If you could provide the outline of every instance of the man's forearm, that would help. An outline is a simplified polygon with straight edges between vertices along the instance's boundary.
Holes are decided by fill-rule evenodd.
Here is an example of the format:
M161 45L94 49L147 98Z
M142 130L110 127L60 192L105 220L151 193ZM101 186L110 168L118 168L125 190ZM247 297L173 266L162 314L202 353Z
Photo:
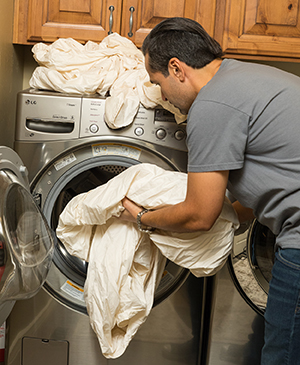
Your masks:
M216 219L209 217L209 214L205 214L193 213L185 203L180 203L178 204L168 206L148 212L142 216L141 222L146 226L158 228L163 230L177 232L192 232L201 230L206 231L210 229ZM125 198L123 201L123 205L128 212L132 215L134 221L142 208Z

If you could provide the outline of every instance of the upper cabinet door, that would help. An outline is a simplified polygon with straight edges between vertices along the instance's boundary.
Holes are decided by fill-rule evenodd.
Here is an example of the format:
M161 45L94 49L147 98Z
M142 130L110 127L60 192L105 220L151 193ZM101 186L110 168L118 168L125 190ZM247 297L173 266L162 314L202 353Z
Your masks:
M159 23L166 18L177 17L187 17L198 21L208 31L210 35L213 35L215 19L216 0L149 0L123 0L123 5L121 31L121 35L125 36L130 39L140 48L143 42L143 41L149 32Z
M284 58L300 58L300 20L299 13L300 9L299 0L260 0L222 0L223 6L223 10L221 5L218 10L219 14L216 36L217 40L222 44L223 49L227 55L231 54L237 57L241 55L270 56Z
M144 39L153 27L164 19L176 16L192 18L200 22L209 33L213 35L215 20L216 0L90 0L15 0L14 43L25 44L33 44L39 42L52 42L59 38L65 38L70 37L83 43L89 40L99 42L111 32L116 32L132 40L139 48L142 44Z
M121 23L120 16L122 0L17 0L15 5L14 34L14 43L23 43L52 42L60 38L73 38L83 43L89 40L100 41L110 33L108 31L119 32Z

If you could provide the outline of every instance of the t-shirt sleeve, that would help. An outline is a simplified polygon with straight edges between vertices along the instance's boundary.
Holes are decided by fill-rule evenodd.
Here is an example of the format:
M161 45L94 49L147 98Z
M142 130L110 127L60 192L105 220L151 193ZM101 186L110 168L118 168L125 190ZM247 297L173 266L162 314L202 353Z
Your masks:
M190 109L187 124L187 143L189 155L188 158L188 172L202 172L228 170L233 170L242 168L244 161L244 155L246 148L248 135L249 121L250 117L243 112L225 104L208 101L197 101L197 99Z

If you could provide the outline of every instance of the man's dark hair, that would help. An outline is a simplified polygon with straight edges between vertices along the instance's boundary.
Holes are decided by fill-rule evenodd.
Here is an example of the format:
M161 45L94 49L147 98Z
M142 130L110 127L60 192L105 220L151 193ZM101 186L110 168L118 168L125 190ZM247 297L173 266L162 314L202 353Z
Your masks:
M175 57L189 66L196 69L202 68L213 60L223 56L222 48L217 41L210 37L200 24L193 20L186 18L175 17L166 19L154 27L143 42L142 51L144 55L148 54L148 64L152 72L161 72L164 76L168 76L168 65L171 58Z

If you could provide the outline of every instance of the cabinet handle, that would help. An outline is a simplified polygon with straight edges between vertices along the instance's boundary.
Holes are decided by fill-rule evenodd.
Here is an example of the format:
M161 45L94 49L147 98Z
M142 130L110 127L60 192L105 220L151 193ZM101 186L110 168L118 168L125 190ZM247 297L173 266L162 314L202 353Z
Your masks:
M130 16L129 25L129 31L128 36L131 37L133 36L132 30L133 26L133 13L135 10L135 9L132 5L129 9L130 13L131 12Z
M115 8L113 8L115 7L111 5L109 8L110 12L109 21L109 28L108 35L112 34L113 32L112 33L113 19L113 12Z

